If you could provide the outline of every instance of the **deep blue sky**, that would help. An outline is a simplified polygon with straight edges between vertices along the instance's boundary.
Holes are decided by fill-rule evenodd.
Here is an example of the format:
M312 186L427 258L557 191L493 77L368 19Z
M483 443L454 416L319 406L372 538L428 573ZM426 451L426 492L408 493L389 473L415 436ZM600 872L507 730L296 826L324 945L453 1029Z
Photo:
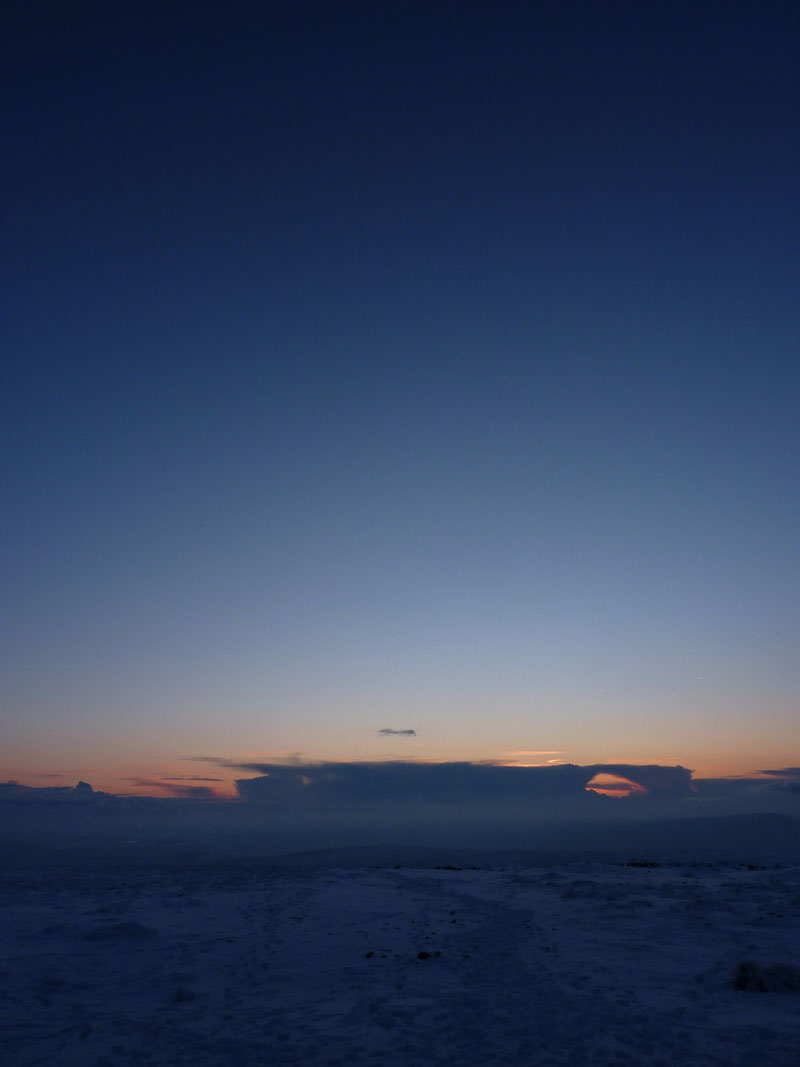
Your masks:
M639 760L732 770L797 763L800 469L798 442L798 11L794 4L516 4L291 4L18 11L4 45L7 268L2 447L5 476L3 712L15 776L139 764L144 774L204 750L226 758L301 752L308 758L490 758L539 749L588 763ZM419 739L389 747L377 730L416 727Z

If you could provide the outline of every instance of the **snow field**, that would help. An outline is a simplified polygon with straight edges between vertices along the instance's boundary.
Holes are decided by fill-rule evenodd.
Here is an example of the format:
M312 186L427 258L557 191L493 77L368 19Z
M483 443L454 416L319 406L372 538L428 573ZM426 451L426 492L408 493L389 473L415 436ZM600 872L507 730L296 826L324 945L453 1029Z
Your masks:
M736 990L732 981L742 960L797 969L800 960L800 869L735 866L637 866L578 862L535 868L469 869L333 869L261 868L16 870L0 875L0 1029L3 1067L122 1065L330 1065L473 1064L590 1067L764 1064L793 1067L800 1063L800 994Z

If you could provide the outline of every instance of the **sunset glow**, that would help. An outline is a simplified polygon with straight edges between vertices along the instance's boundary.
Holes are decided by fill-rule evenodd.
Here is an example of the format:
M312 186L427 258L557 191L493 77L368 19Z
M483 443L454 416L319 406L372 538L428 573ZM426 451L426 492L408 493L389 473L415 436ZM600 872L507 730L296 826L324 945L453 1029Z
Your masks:
M647 791L644 786L624 778L606 773L601 773L594 776L586 786L586 790L602 795L617 797L625 797L635 794L645 794Z
M102 792L197 800L239 796L235 782L270 761L687 768L699 782L800 766L800 561L800 382L796 216L796 51L756 8L745 18L641 4L631 16L538 4L428 11L266 4L243 23L197 10L188 20L163 14L134 33L116 13L41 21L19 9L20 42L9 57L16 114L4 148L15 172L7 203L3 457L3 603L0 776L33 787L88 782ZM644 794L621 774L593 779L589 792L629 800ZM737 803L790 799L765 783L739 788Z

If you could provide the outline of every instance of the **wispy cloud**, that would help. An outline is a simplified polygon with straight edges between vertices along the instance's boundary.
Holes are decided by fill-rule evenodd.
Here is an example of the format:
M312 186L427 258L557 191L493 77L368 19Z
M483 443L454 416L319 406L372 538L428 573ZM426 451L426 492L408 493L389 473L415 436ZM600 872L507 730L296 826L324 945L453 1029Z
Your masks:
M301 753L286 754L280 753L278 754L261 754L252 760L249 756L242 758L233 758L215 755L185 756L180 758L182 762L203 763L218 767L237 770L270 765L298 766L303 765L307 762L316 762L312 760L306 760Z
M505 754L512 757L543 756L557 756L566 754L564 750L511 750Z
M209 782L221 783L226 780L216 777L188 776L168 776L161 780L170 782L179 781L186 781Z
M796 767L790 767L780 770L770 769L759 772L768 778L769 783L768 788L773 791L778 792L800 794L800 768Z
M561 750L513 750L505 753L505 761L492 761L525 766L546 766L564 762L561 757L567 753Z
M217 792L212 786L186 785L175 784L176 779L127 778L126 781L139 788L156 789L169 796L175 798L207 800L219 798ZM220 779L210 779L216 782ZM205 781L209 779L199 779Z
M399 736L410 737L417 736L416 731L410 728L402 729L382 728L378 731L380 735L389 736Z

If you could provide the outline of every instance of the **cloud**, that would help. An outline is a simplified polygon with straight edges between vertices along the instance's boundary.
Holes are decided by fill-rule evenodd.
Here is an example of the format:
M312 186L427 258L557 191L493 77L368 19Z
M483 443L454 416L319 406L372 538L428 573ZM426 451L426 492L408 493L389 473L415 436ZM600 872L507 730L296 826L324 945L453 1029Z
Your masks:
M258 762L213 755L180 757L183 762L197 762L211 765L227 769L247 769L254 767L278 765L297 766L303 765L307 760L299 753L291 754L271 754L266 757L262 757L262 761Z
M598 764L588 768L596 775L609 775L629 782L640 787L648 794L662 796L687 796L691 794L692 776L691 770L681 766L643 765L620 764Z
M54 806L94 803L113 798L111 794L94 791L88 783L80 782L75 786L58 786L36 787L22 785L15 781L0 783L0 804L30 804Z
M190 776L169 776L162 779L162 781L172 782L175 781L187 781L210 782L222 782L226 780L216 777Z
M791 794L800 794L800 768L794 767L790 767L779 770L761 770L761 774L769 777L767 788L771 791L775 792Z
M568 819L612 815L616 818L639 817L646 812L655 817L768 812L800 815L800 768L764 771L734 778L695 779L689 769L679 765L608 763L581 766L568 763L529 764L492 761L481 763L423 763L396 758L384 763L328 763L295 757L255 761L206 756L192 759L259 777L238 780L235 784L241 799L267 808L271 805L310 813L316 805L353 809L360 805L392 806L435 805L439 808L514 808L522 817ZM618 780L599 793L590 784L597 775ZM545 755L545 750L525 750L532 753Z
M793 815L800 814L797 799L800 795L800 768L786 768L781 770L768 770L755 772L751 775L698 779L693 782L693 793L698 805L708 809L742 811L746 810L782 812Z
M176 779L129 778L125 780L140 788L154 788L174 798L205 800L219 798L215 788L208 786L186 785L174 784ZM219 781L219 779L199 779L205 781Z
M254 775L237 779L238 803L216 795L213 787L180 780L139 778L136 782L161 796L115 795L94 791L85 782L73 787L31 787L12 782L0 786L0 854L25 862L50 862L103 856L116 862L196 862L202 857L249 860L344 846L418 846L435 848L593 850L656 848L660 845L706 851L724 841L739 854L743 846L738 817L782 819L771 846L786 840L800 851L800 819L800 795L797 778L760 777L693 781L691 771L679 766L610 764L530 766L490 763L428 763L394 760L386 763L248 762L225 759L218 763ZM600 775L638 787L604 796L587 787ZM764 823L752 824L749 838L767 846Z
M415 729L401 729L383 728L378 731L380 735L391 736L417 736Z
M203 756L203 760L239 773L235 784L239 800L252 810L289 816L293 811L304 819L315 814L322 820L334 814L376 819L446 817L455 820L501 818L538 821L685 816L696 814L752 812L779 812L800 815L800 768L773 770L747 777L696 780L687 767L617 763L582 765L563 763L543 765L461 762L432 763L396 758L383 762L323 762L297 758L252 761ZM72 810L157 810L164 806L202 804L230 807L230 798L218 793L219 778L199 775L129 778L134 785L159 796L123 796L93 791L89 785L32 787L12 782L0 786L0 805Z
M565 754L564 750L512 750L507 753L508 755L513 757L534 756L556 756Z
M691 796L691 771L683 767L631 766L622 764L579 766L571 763L547 766L519 766L491 763L432 763L388 761L378 762L308 763L298 765L242 763L240 769L257 773L259 777L236 780L240 797L251 802L321 809L426 805L493 808L499 806L514 807L522 814L580 812L607 799L586 789L598 774L626 780L639 798L681 798Z

